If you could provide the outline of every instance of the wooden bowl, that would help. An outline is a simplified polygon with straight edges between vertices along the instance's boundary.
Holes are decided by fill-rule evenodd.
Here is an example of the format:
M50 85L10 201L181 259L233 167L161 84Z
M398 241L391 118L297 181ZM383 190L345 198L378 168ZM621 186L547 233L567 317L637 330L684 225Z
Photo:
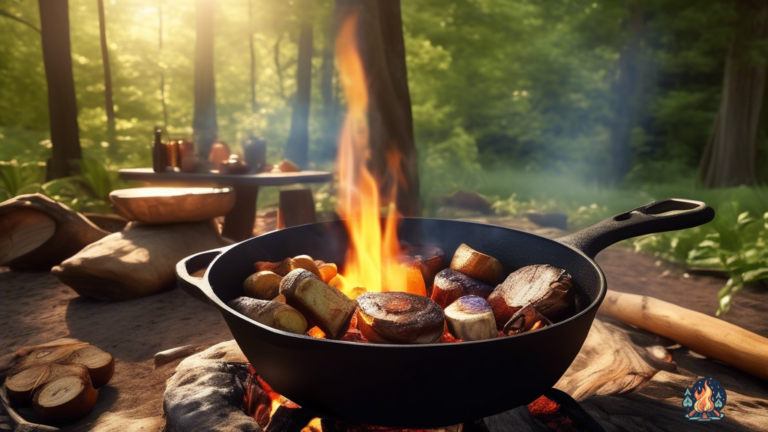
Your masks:
M151 224L161 224L204 221L227 214L233 207L235 203L235 191L231 188L212 188L198 187L194 188L154 187L115 190L109 194L114 209L126 219Z

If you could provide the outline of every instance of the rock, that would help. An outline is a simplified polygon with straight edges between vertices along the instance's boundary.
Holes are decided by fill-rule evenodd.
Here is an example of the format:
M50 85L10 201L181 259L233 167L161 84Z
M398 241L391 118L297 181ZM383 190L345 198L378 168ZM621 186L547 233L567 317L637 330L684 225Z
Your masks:
M244 413L241 407L245 391L243 383L248 372L246 365L237 365L248 361L233 340L218 344L186 359L179 364L175 373L168 381L164 397L163 408L167 421L166 430L172 432L202 431L219 432L242 431L262 431L255 420Z
M83 297L100 300L127 300L157 293L173 287L175 280L175 266L178 261L192 254L220 247L228 244L210 223L194 223L159 225L146 225L138 223L132 223L123 231L109 235L87 246L82 250L51 270L52 274Z
M567 230L568 224L567 222L568 218L566 214L558 213L541 213L532 212L524 214L529 220L542 227L546 227L557 228L563 230Z
M436 203L441 206L447 206L454 207L481 212L486 214L491 213L491 202L482 196L474 192L462 190L458 190L452 196L440 197L436 199Z

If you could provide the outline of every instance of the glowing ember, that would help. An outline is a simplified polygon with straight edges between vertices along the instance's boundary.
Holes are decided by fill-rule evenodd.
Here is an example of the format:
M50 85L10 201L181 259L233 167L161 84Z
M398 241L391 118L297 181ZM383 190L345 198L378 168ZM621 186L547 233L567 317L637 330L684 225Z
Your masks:
M336 51L342 86L347 100L348 110L340 137L338 160L340 183L338 212L345 221L350 240L343 276L340 274L330 282L352 298L361 293L360 286L368 291L404 291L426 296L426 288L419 270L397 263L397 257L401 250L397 235L397 210L394 206L397 182L403 179L399 169L400 153L387 154L388 171L395 181L383 182L391 186L386 194L389 205L383 229L380 216L382 204L379 185L367 166L370 156L368 118L367 114L369 101L366 77L356 42L357 15L352 15L343 23L336 42Z

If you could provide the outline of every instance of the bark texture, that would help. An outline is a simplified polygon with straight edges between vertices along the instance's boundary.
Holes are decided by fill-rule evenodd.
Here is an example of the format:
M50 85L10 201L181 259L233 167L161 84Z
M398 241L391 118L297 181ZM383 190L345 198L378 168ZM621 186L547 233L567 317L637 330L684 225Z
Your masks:
M699 179L703 186L712 188L719 187L727 187L754 183L756 170L757 140L766 82L766 65L748 61L745 54L745 44L750 41L768 38L768 21L763 14L763 18L755 20L738 31L731 42L726 61L721 103L714 125L712 134L700 164ZM760 10L765 11L767 7L763 6Z
M49 162L47 170L47 180L64 177L76 173L76 168L72 163L82 157L79 136L75 91L72 67L68 9L68 0L39 0L42 40L42 48L48 88L48 98L52 147L52 157Z
M196 0L196 18L197 24L194 87L195 101L193 125L195 140L200 155L206 156L217 136L217 120L215 98L214 51L214 24L215 4L214 0Z
M362 60L369 85L369 121L371 157L371 170L379 180L379 184L385 192L395 183L397 194L396 202L399 212L406 216L416 216L420 214L421 204L419 193L418 162L414 140L411 104L408 84L400 4L399 0L382 1L366 0L339 0L340 14L346 18L358 12L359 19L357 31ZM392 177L393 168L399 168L400 176Z

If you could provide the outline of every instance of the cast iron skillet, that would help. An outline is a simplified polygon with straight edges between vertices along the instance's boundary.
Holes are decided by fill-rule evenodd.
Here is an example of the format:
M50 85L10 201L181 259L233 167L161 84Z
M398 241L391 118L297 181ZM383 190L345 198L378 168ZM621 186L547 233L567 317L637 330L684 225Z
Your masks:
M593 259L598 252L621 240L646 234L694 227L713 220L714 211L702 202L674 199L652 203L605 220L571 235L555 240L511 229L482 224L448 220L405 218L400 226L400 240L413 244L427 244L440 246L449 258L462 242L499 259L508 273L525 265L545 263L566 269L572 275L577 293L577 314L563 321L535 332L483 341L446 344L408 345L378 345L319 339L279 331L260 324L230 309L225 303L242 294L242 283L254 270L254 261L279 261L286 257L306 254L327 262L343 263L348 239L343 223L338 221L305 225L273 232L227 247L190 256L177 264L178 283L185 291L219 309L239 346L257 371L276 391L298 404L323 416L351 422L384 426L419 428L440 427L477 419L505 411L530 402L552 387L565 372L580 350L607 290L604 275ZM189 275L209 264L202 280Z

